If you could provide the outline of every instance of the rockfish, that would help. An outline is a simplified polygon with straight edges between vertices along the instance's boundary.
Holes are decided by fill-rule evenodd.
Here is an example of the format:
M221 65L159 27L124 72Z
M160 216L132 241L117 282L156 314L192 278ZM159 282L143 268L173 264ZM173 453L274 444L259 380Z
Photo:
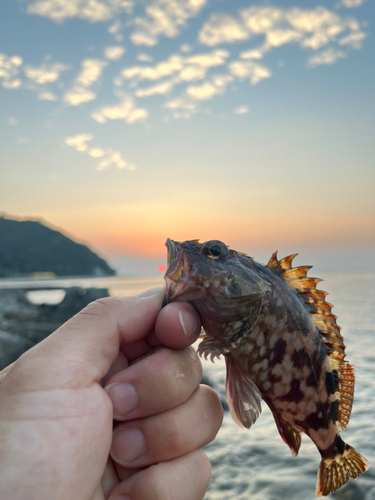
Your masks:
M168 239L166 243L168 250L168 268L166 272L166 302L189 301L201 315L205 336L199 346L199 353L206 357L225 356L227 370L226 395L232 417L238 425L248 428L256 421L261 411L262 398L272 411L278 431L294 456L298 454L301 442L301 432L307 434L317 447L322 458L317 477L316 496L321 497L328 495L346 483L350 477L356 478L368 469L368 461L342 440L338 431L345 429L349 421L354 395L354 368L345 359L345 347L336 318L331 312L332 305L325 301L326 293L316 288L319 279L307 277L310 266L292 268L293 255L278 260L276 251L266 265L260 264L247 255L230 249L221 241L213 240L202 244L197 240L178 242Z

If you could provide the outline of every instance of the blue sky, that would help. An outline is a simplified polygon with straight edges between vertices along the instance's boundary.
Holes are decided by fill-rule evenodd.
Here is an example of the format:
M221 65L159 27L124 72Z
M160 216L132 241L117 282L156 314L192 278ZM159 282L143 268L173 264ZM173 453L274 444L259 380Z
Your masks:
M11 216L40 218L89 244L104 255L157 258L163 256L166 236L175 239L220 239L255 256L275 250L296 251L301 249L331 257L360 255L370 263L375 241L374 90L374 0L298 1L148 0L2 0L0 7L0 127L1 209Z

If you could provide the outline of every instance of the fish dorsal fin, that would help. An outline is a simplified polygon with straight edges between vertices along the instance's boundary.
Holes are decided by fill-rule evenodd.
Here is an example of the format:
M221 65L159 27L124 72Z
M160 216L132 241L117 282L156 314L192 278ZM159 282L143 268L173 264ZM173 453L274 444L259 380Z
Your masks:
M256 421L261 411L261 394L255 383L240 369L235 361L230 354L225 355L227 369L226 388L226 397L232 417L236 424L241 427L250 428Z
M349 421L353 401L355 376L354 375L354 367L345 360L345 349L344 340L340 332L341 328L337 325L336 321L337 317L331 313L332 305L325 300L327 293L316 288L321 279L307 277L307 273L311 266L291 267L291 263L297 254L291 255L280 260L277 257L277 251L271 257L267 265L270 270L276 274L302 299L312 316L324 342L330 361L333 370L337 372L338 376L336 392L337 399L339 403L338 410L337 423L341 429L345 429Z

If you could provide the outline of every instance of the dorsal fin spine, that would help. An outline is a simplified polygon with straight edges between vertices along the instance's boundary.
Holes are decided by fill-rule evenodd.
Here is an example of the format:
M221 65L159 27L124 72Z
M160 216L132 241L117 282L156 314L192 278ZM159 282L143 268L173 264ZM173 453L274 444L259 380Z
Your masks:
M276 251L271 257L266 266L279 276L303 301L312 316L325 344L332 368L337 371L337 376L338 390L337 397L339 404L337 413L338 417L337 424L341 429L345 429L349 421L352 406L354 390L354 367L345 360L345 346L342 335L340 333L341 327L336 324L337 316L331 313L332 305L325 300L327 293L316 288L317 284L323 280L320 279L307 277L307 273L311 266L303 266L292 268L291 264L297 253L278 260Z

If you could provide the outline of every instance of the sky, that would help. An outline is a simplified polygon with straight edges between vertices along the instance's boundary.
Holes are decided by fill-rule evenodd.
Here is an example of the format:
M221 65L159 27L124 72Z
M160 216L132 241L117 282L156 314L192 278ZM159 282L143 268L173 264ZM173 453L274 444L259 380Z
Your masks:
M318 263L328 269L375 269L375 140L375 81L375 0L276 0L272 1L216 0L0 0L0 211L10 218L39 220L86 244L125 271L164 261L166 240L217 239L262 261L278 248L280 255L299 252L304 264Z

